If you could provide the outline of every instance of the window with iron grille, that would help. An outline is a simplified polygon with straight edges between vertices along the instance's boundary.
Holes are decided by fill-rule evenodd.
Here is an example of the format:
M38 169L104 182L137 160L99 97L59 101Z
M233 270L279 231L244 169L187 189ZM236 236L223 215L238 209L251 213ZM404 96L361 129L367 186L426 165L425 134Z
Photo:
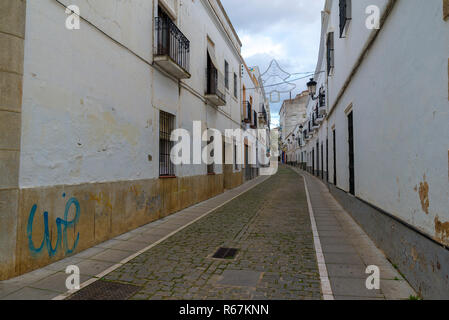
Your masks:
M214 163L207 165L207 173L209 174L213 174L215 173L214 168ZM213 143L214 140L214 136L211 136L208 141L207 143L208 145ZM214 157L214 150L211 150L210 155L212 157Z
M225 85L226 89L229 89L229 65L227 61L225 59Z
M334 67L334 33L332 32L330 33L328 33L327 40L327 71L328 75L330 75Z
M345 30L347 26L348 21L351 20L351 0L339 0L339 6L340 22L339 26L340 32L340 38L344 37Z
M175 176L175 167L170 158L170 154L171 150L174 145L174 142L170 141L171 132L174 130L175 120L175 116L163 111L160 111L160 117L159 126L160 130L159 137L159 175L162 177Z
M237 75L238 74L234 73L234 97L237 98L238 90L238 84Z

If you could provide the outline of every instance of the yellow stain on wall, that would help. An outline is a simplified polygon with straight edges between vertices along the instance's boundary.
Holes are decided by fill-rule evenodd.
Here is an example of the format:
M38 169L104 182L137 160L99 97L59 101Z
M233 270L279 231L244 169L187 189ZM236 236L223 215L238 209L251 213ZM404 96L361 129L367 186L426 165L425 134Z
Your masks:
M100 192L97 194L90 194L89 196L89 200L94 201L99 205L103 205L103 206L112 210L112 204L110 200L110 197L104 192Z

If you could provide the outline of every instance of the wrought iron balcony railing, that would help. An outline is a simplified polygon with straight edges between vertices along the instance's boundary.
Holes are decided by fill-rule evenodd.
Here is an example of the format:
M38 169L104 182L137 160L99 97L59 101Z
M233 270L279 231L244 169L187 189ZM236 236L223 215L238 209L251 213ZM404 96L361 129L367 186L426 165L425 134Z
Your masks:
M167 17L155 17L155 39L156 43L155 48L155 56L168 56L179 66L186 71L189 72L190 56L190 42L172 21Z
M257 129L258 125L257 124L257 112L255 111L253 111L252 123L251 127L254 129Z
M225 103L226 103L226 96L224 92L224 78L222 74L212 65L210 65L207 69L207 89L206 94L209 95L215 95L221 100Z
M315 113L313 113L312 116L312 130L316 130L319 129L319 125L316 120L317 120L316 117Z
M251 123L252 118L251 114L252 106L250 102L246 101L243 102L244 117L243 122L247 123Z
M319 124L320 123L324 121L324 115L320 112L320 108L317 104L317 106L315 110L315 114L314 119L315 117L315 122Z
M265 107L266 106L262 106L262 112L259 113L259 116L266 125L268 122L268 118L267 113Z

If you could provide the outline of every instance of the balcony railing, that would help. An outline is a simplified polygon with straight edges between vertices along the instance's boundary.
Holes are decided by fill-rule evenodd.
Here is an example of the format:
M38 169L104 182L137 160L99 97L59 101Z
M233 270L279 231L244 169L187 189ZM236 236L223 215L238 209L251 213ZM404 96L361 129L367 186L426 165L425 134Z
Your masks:
M266 125L268 122L268 118L266 110L264 106L262 106L262 111L260 114L259 112L259 116Z
M315 110L315 122L318 124L322 123L324 120L324 115L320 112L320 108L317 104L317 106Z
M253 111L253 114L251 128L253 129L257 129L258 125L257 124L257 112L255 111Z
M252 118L251 114L252 106L250 102L246 101L243 102L244 117L243 122L247 123L251 123Z
M224 92L224 78L222 74L212 65L210 65L207 69L207 88L206 95L212 95L217 96L217 97L220 102L216 104L220 105L225 105L226 103L226 96Z
M325 106L320 106L318 109L318 111L319 115L324 117L325 116L327 111Z
M315 113L313 113L312 116L312 130L316 130L319 129L319 125L316 120L317 120L316 117Z
M172 21L166 17L155 17L155 56L167 56L186 72L189 73L190 55L190 42Z

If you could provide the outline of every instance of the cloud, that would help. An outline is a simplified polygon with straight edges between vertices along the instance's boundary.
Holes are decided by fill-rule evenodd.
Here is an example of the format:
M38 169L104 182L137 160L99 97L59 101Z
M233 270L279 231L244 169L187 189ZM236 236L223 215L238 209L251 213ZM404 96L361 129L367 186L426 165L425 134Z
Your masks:
M272 59L276 59L284 70L290 73L307 72L315 70L318 55L321 27L321 11L324 6L324 0L221 0L243 44L242 54L249 66L259 66L262 73L267 69ZM307 79L302 79L295 82L297 88L292 92L293 96L305 90ZM277 119L282 102L271 104L272 119ZM288 99L291 94L282 94L281 100ZM293 75L295 79L301 77L300 75Z
M230 21L242 31L253 32L263 32L277 26L281 28L286 25L292 26L292 23L296 25L303 26L309 24L314 24L316 20L316 12L319 13L324 6L324 1L320 0L247 0L243 1L239 0L221 0L232 20Z
M242 48L242 56L246 59L257 55L278 56L282 56L284 51L285 51L282 43L277 43L270 37L265 35L259 34L247 34L243 33L240 35L241 41L245 44Z
M271 119L271 127L274 128L279 126L280 124L280 118L279 114L272 114Z

